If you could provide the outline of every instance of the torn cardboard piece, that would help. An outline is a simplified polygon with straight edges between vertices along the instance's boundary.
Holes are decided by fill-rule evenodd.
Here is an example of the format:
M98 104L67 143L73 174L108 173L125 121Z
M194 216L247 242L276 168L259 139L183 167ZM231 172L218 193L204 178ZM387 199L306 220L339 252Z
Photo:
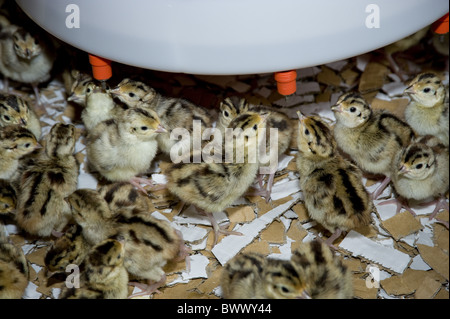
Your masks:
M411 260L410 256L393 248L381 245L352 230L351 230L338 246L347 251L351 252L353 256L359 256L371 261L384 267L391 270L396 273L403 273L409 264Z
M222 239L218 244L213 247L212 252L220 263L223 265L230 259L234 257L239 251L252 242L254 238L274 220L287 210L300 198L300 194L299 193L291 195L292 199L285 203L274 208L262 216L257 218L251 222L240 227L238 231L245 235L241 236L229 235Z
M423 228L422 224L414 218L410 212L404 211L386 220L381 222L381 226L391 234L393 238L397 241L402 238L409 235L419 231Z
M426 263L434 270L442 276L447 280L449 280L449 256L443 250L438 247L432 247L420 244L418 244L417 247L421 256Z

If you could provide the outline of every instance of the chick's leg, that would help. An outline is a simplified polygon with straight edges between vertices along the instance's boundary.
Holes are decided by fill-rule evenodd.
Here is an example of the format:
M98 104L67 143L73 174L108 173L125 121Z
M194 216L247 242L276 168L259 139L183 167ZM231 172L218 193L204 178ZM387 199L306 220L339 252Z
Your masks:
M158 190L163 189L167 186L163 185L156 185L154 181L150 179L138 177L135 177L128 181L130 182L130 183L142 192L147 195L147 190L142 186L140 185L142 184L146 185L151 186L151 190Z
M416 214L409 206L406 199L399 197L400 198L395 198L384 201L378 204L381 205L396 204L396 213L399 213L402 208L403 208L408 211L414 216L416 216Z
M247 191L245 195L246 196L260 196L266 198L266 200L267 204L270 200L270 191L266 188L264 188L263 182L263 178L264 174L258 174L256 180L257 178L258 186L260 188L251 187L251 190ZM269 177L269 182L270 180L270 175ZM273 183L273 178L272 180L272 185ZM271 191L271 186L270 189Z
M175 261L180 261L184 259L185 260L186 268L187 272L190 272L190 261L189 257L192 252L193 252L192 249L187 246L186 245L183 239L182 233L178 230L175 230L177 234L180 238L181 239L180 244L179 251L177 256L175 259Z
M213 247L214 246L216 245L218 240L219 234L230 235L237 235L242 236L243 234L239 232L234 231L230 231L220 227L217 222L212 213L204 211L205 210L199 209L197 210L203 215L207 217L212 225L215 236Z
M372 199L374 200L378 198L391 181L391 178L386 176L385 178L375 191L371 194Z
M331 248L335 250L338 250L336 249L338 248L333 245L334 241L340 237L342 233L342 230L338 228L337 228L333 234L326 240L325 241L321 238L318 238Z
M436 205L433 211L429 217L429 220L432 220L441 210L445 210L449 211L449 205L445 197L442 197L438 199L427 203L421 204L421 206L429 206L434 204ZM445 225L447 229L448 227L449 229L449 224L448 222L437 219L435 219L439 222Z
M39 113L48 114L45 106L40 100L41 100L41 97L39 92L38 85L37 83L32 83L32 87L35 95L35 100L36 100L35 104L36 108Z

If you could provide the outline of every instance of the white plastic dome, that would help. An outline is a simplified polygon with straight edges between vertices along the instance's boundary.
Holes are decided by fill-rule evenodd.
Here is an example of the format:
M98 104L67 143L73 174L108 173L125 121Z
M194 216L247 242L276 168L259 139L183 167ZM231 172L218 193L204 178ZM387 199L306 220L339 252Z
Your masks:
M375 5L373 1L357 0L203 0L15 0L36 23L58 38L84 51L129 65L162 71L221 75L262 73L301 68L330 62L361 54L381 47L407 36L432 23L449 11L448 0L377 0Z

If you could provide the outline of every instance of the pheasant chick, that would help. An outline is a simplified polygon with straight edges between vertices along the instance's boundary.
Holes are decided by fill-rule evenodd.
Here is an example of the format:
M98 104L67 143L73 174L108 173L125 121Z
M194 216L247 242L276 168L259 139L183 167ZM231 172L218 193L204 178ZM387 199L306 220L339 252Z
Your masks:
M75 126L71 124L56 123L45 137L45 151L40 158L36 160L35 164L24 171L18 193L16 219L17 225L30 234L46 237L61 231L69 222L71 218L71 210L65 198L75 191L77 187L79 169L77 161L74 155L75 141Z
M304 195L305 206L310 217L318 222L333 234L325 241L330 246L340 236L341 232L367 225L371 222L371 213L376 210L374 205L362 182L362 173L359 168L342 157L337 151L336 143L331 130L326 123L317 116L305 117L299 112L299 125L297 142L299 153L297 157L297 168L300 175L300 185Z
M392 165L396 156L415 136L413 129L406 123L387 111L374 111L363 97L357 93L346 93L339 98L336 105L332 107L336 120L336 124L334 128L334 134L338 147L345 153L364 171L373 174L381 174L385 176L384 180L371 196L375 199L378 197L391 180L390 174Z
M161 126L158 115L150 109L132 108L125 111L123 117L104 121L91 130L87 137L87 144L86 146L88 162L94 170L99 172L101 176L112 182L127 181L145 193L147 192L139 183L145 183L153 186L152 180L136 177L144 173L148 170L153 159L157 151L156 135L166 130Z
M448 90L437 75L433 73L423 73L416 76L409 84L405 92L409 94L411 101L405 109L405 118L407 123L420 135L432 135L438 137L445 146L449 147L449 109Z
M153 109L157 112L162 124L168 131L157 136L158 146L163 153L170 155L174 145L183 141L179 141L175 136L171 137L173 130L181 128L188 131L192 137L194 130L194 125L196 120L200 126L200 133L203 134L203 130L208 127L211 127L212 119L204 109L184 99L167 97L163 96L144 83L126 78L119 83L118 86L111 90L111 93L128 106L133 107L139 106ZM185 140L192 149L193 143L193 139ZM187 144L183 147L187 147Z
M15 189L12 187L9 181L2 179L0 179L0 215L12 213L15 210L16 206L17 198Z
M36 148L40 147L34 134L24 127L17 125L13 125L5 127L0 127L0 178L8 180L12 178L19 167L19 160L26 155L32 153Z
M394 171L392 179L394 188L396 192L404 202L409 200L422 201L432 198L439 198L439 200L433 201L436 205L434 210L430 216L431 220L442 209L450 209L445 197L449 189L449 152L448 147L445 147L437 137L429 135L419 138L408 146L403 151L399 156L394 166ZM407 205L395 199L384 202L382 204L394 202L398 203L397 211L403 206L415 216L415 212Z
M271 259L258 253L250 252L252 253L239 254L227 262L224 266L220 280L223 298L228 299L310 299L305 290L305 283L291 261Z
M340 258L334 255L330 248L326 245L318 240L302 244L299 248L294 251L291 260L294 266L297 270L305 283L305 292L313 299L349 299L353 298L353 284L351 271L349 271Z
M48 271L53 273L58 272L65 272L68 265L73 264L81 266L92 247L83 236L82 227L77 224L71 226L61 237L57 238L48 251L44 259L45 264Z
M70 94L66 101L75 103L83 107L87 106L86 105L86 100L87 88L88 84L92 82L93 80L91 76L85 73L83 73L77 70L72 70L71 75L73 79L73 82L70 88Z
M45 108L41 103L38 85L49 80L51 71L56 57L56 53L49 40L44 38L44 34L33 35L22 27L11 24L7 28L3 28L0 40L1 53L0 56L0 72L4 75L6 80L11 79L23 83L31 84L35 94L37 107L42 111L46 113ZM8 89L8 82L6 86Z
M166 172L167 176L167 187L169 191L186 203L195 205L199 211L210 219L215 233L215 244L219 233L229 234L230 233L220 228L211 213L222 211L246 192L255 179L259 166L257 155L257 151L263 140L263 134L258 134L260 128L265 128L266 122L266 116L255 112L248 112L237 117L229 125L237 133L232 135L232 147L226 143L222 153L223 157L221 163L195 163L190 158L188 163L182 161L171 165ZM242 158L238 160L238 150L243 151ZM255 156L251 157L252 151Z
M35 136L38 141L41 136L41 127L40 122L36 114L33 109L29 106L28 102L22 98L16 95L8 94L0 94L0 127L11 125L21 125L31 131Z
M123 299L127 298L128 292L128 274L124 266L124 248L122 243L113 239L108 239L93 247L86 259L86 269L83 273L82 278L83 282L81 288L73 288L67 289L61 293L61 299Z
M22 249L9 242L6 231L5 226L0 224L0 299L21 299L28 285L29 275L29 270L28 263L22 250Z
M82 235L89 245L96 245L115 234L116 232L116 226L113 220L113 214L109 208L108 204L100 194L96 190L90 189L78 189L68 196L67 200L71 206L73 218L75 221L81 228Z

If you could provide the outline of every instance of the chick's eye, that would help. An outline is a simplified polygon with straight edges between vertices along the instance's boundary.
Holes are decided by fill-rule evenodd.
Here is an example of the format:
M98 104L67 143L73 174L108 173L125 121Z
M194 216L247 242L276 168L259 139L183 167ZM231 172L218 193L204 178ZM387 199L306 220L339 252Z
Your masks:
M423 164L418 164L417 166L416 164L416 169L421 169L423 166Z
M223 111L223 115L226 117L230 116L228 115L230 114L226 111Z
M288 293L289 291L289 289L285 286L281 286L281 288L280 288L283 293Z
M257 125L256 123L253 127L253 130L257 130Z
M91 92L91 89L89 88L87 88L86 92L89 93Z
M356 111L356 108L355 107L351 107L349 110L351 111L349 112L353 112L352 113Z
M135 94L133 92L129 92L131 93L128 93L128 96L133 98L134 96L135 98Z
M431 89L427 87L428 88L424 88L423 91L424 93L428 93L432 90Z
M4 115L3 118L5 121L10 121L11 119L8 115Z
M30 143L26 143L25 146L27 148L28 148L32 145Z
M305 129L304 133L305 135L309 135L310 133L308 129Z
M147 126L141 126L141 130L145 131L149 128Z

